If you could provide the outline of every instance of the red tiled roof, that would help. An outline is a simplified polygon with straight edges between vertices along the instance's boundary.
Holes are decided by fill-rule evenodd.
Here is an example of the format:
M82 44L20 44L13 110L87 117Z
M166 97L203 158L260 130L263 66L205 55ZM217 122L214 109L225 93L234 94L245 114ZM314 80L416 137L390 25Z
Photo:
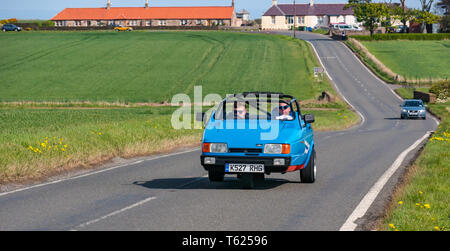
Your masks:
M50 20L56 21L61 20L112 20L155 19L177 20L180 19L231 19L233 15L234 9L233 7L150 7L146 8L142 7L113 7L109 9L103 8L66 8Z

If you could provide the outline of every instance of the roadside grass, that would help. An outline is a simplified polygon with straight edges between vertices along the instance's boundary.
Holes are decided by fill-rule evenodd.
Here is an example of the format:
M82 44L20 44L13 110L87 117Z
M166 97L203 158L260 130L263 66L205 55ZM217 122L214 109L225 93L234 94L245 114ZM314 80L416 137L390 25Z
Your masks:
M405 185L398 189L394 197L393 202L383 223L379 228L380 230L401 231L450 231L450 216L449 212L450 196L450 121L449 117L450 107L450 102L437 104L428 104L428 109L441 118L441 124L430 140L426 144L425 148L413 165L406 178ZM410 90L400 90L396 91L405 98L409 98Z
M402 98L407 99L413 99L414 97L414 91L421 91L419 92L429 93L429 91L430 89L425 87L423 88L408 88L402 87L404 88L399 88L395 90Z
M171 127L170 119L174 108L157 108L98 109L86 110L62 109L0 109L0 184L11 182L19 182L25 180L34 180L72 169L91 167L118 156L126 158L167 151L183 145L199 144L201 137L201 130L176 130Z

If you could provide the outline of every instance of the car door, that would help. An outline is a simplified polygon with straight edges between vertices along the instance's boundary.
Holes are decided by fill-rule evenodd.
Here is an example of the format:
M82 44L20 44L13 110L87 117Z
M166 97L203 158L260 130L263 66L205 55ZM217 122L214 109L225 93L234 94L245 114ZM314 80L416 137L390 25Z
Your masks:
M293 106L294 111L296 111L301 128L301 140L304 141L305 146L305 150L304 153L307 154L313 144L313 130L311 124L306 124L306 123L296 100L295 99Z

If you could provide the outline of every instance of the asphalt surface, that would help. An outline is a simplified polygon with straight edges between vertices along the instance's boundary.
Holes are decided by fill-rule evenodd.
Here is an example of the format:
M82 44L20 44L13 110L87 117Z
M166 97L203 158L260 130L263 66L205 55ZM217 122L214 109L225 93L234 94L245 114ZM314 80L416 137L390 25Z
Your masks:
M320 35L301 33L300 37L309 41L314 45L327 71L342 94L364 116L363 123L348 130L315 134L317 157L318 178L314 184L299 184L299 172L267 176L266 182L257 186L254 190L243 190L240 182L234 177L226 178L224 183L210 183L199 162L200 148L166 156L152 157L116 168L107 169L78 177L74 177L58 182L0 195L0 230L290 230L338 230L379 177L392 165L398 155L429 131L433 131L437 126L433 119L421 120L399 120L401 100L386 86L369 73L343 44Z

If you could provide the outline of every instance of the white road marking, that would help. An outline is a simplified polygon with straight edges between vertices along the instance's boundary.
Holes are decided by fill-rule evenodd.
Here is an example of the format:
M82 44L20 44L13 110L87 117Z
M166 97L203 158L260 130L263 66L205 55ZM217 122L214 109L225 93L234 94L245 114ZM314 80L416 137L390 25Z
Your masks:
M389 169L385 171L385 172L371 188L348 218L345 223L341 226L340 231L354 231L358 225L354 222L364 216L367 211L370 207L387 182L397 170L400 166L408 154L413 150L423 141L428 138L431 132L427 132L423 137L418 140L411 146L401 153Z
M122 167L135 165L141 163L145 161L149 161L161 158L164 158L182 154L191 152L199 150L199 148L195 148L186 151L173 153L154 157L151 157L141 160L116 166L109 168L103 169L72 177L53 181L36 185L31 186L6 192L0 193L0 197L3 196L10 194L19 192L31 189L45 186L62 182L76 179L93 175L113 170Z
M119 210L115 211L111 213L101 217L87 222L79 225L70 231L76 231L76 228L82 228L87 226L98 222L105 219L121 213L126 211L144 204L152 200L156 199L156 197L150 197L146 199L145 199L134 204Z
M317 51L312 43L306 40L303 40L309 43L313 49L317 57L325 72L328 77L333 84L335 88L339 95L343 98L345 102L351 106L356 113L360 116L361 120L361 122L359 126L362 126L365 122L366 120L364 116L350 103L342 93L336 84L333 80L331 76L330 76L323 63L319 56L318 52ZM340 59L338 58L337 58L338 60Z

